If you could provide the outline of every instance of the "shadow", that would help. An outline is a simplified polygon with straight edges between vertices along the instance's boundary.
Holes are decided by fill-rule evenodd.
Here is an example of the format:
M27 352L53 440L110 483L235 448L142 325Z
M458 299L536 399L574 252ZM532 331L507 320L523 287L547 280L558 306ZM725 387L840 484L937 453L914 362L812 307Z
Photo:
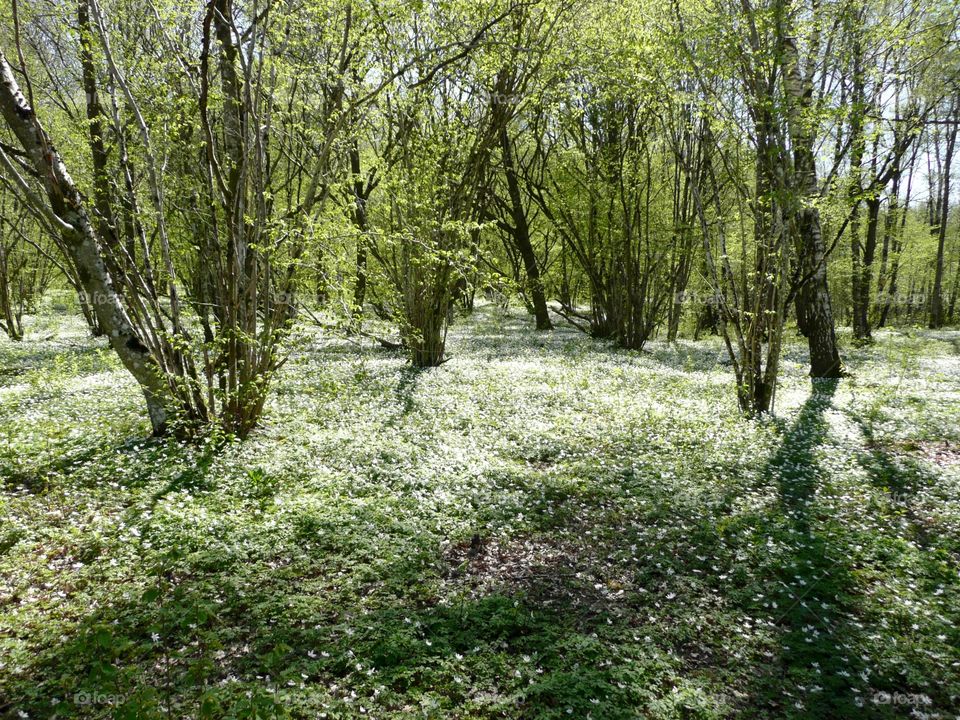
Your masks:
M114 370L116 366L112 361L106 341L87 337L73 341L65 340L26 340L19 343L0 343L0 387L21 382L25 379L30 379L32 373L68 368L71 376L88 375Z
M5 458L0 460L0 489L7 491L19 491L34 494L42 493L50 488L51 478L69 476L78 467L106 456L115 458L119 461L128 460L131 467L142 467L143 451L160 446L165 441L149 436L140 438L136 437L118 442L98 437L93 438L94 443L77 448L65 441L54 458L34 465L28 469L19 468L7 462ZM144 468L143 472L133 472L127 483L136 483L138 479L146 475L148 468ZM15 460L24 460L19 455ZM91 481L84 484L89 486Z
M847 413L863 433L864 447L857 457L859 465L864 469L871 484L885 501L879 510L885 512L892 522L906 520L910 531L909 536L921 551L920 562L925 578L931 585L957 587L960 577L948 568L960 564L960 557L953 548L952 542L960 536L960 529L935 517L924 516L918 505L949 504L951 500L949 490L944 487L943 478L939 476L921 459L910 455L909 449L918 449L910 444L898 449L888 447L876 435L875 424L887 418L878 409L862 413Z
M599 717L622 720L635 717L636 699L625 689L623 668L604 662L609 606L597 592L589 589L592 612L571 612L568 605L543 606L543 597L554 597L556 567L529 566L525 585L489 589L480 595L454 594L450 602L436 603L434 586L451 572L436 551L414 538L398 538L398 560L367 575L359 585L340 584L329 557L334 548L311 542L301 533L299 545L278 548L278 556L251 561L240 556L211 559L170 551L142 569L146 589L88 612L59 644L37 653L27 673L0 682L0 712L25 712L31 717L127 717L147 720L172 716L201 718L364 717L370 707L397 711L413 697L430 698L421 717L443 719L470 705L498 715L508 710L516 718ZM491 691L478 701L475 690L503 684L512 667L509 693ZM359 561L363 550L354 548L346 553ZM367 698L346 690L364 687Z
M709 717L710 699L701 688L718 669L729 672L738 661L724 656L722 634L692 633L688 624L701 611L704 591L718 592L723 584L708 575L711 563L726 568L734 557L696 502L682 503L676 490L629 469L618 470L608 487L583 464L565 474L508 476L493 482L492 493L514 496L502 506L456 511L472 523L449 537L439 536L426 520L344 499L339 507L326 495L314 505L272 513L268 524L247 515L253 526L205 536L187 522L167 522L160 532L148 532L156 520L146 518L136 559L117 577L86 576L82 581L96 587L96 600L68 619L53 615L41 630L22 631L33 649L23 668L0 677L0 717L22 711L33 717L227 718L322 717L497 717L544 720L564 718ZM643 512L616 510L626 492L651 493ZM176 476L157 494L148 486L145 500L196 482L194 476ZM704 574L703 584L678 586L676 573L691 567ZM476 549L466 537L484 523L491 526ZM533 461L561 467L561 459L551 452Z
M429 371L429 368L420 368L409 365L405 365L400 372L400 378L397 384L394 392L397 403L401 410L401 417L411 414L416 408L416 403L415 394L419 378L425 373Z
M783 511L795 521L796 529L805 533L810 533L808 512L817 488L817 463L814 450L825 440L829 428L824 414L831 406L839 381L835 379L817 379L811 381L812 389L811 394L800 409L791 426L784 435L779 449L768 463L768 469L776 471L779 478L778 484L780 500Z
M184 492L198 494L208 492L213 488L210 476L210 471L220 447L216 444L210 443L201 447L199 451L191 458L191 462L183 469L174 474L162 487L151 494L149 501L149 509L151 510L165 498L173 494ZM158 445L165 441L159 440Z
M764 547L758 548L770 620L777 629L780 649L775 661L761 671L754 684L752 704L777 717L816 718L863 717L866 699L859 693L863 659L845 648L852 647L851 636L856 630L853 582L845 549L836 543L839 535L831 526L831 520L818 508L817 492L826 490L817 458L817 448L825 441L829 428L825 413L831 406L839 380L812 380L812 391L789 427L784 430L780 445L761 473L761 477L776 477L778 501L772 517L764 517L756 526L767 528Z
M877 439L874 427L876 421L883 419L878 411L863 414L847 413L856 424L864 437L864 449L858 454L858 461L867 473L872 485L886 495L891 502L908 507L911 500L919 491L936 485L937 479L913 458L899 457L885 447ZM913 519L921 543L926 544L926 530Z
M722 346L703 341L695 342L681 339L672 343L660 342L648 344L650 353L657 362L678 372L710 372L719 366L726 369L732 373L732 368L726 351Z
M849 413L850 418L857 424L863 436L865 446L857 458L862 468L866 471L872 485L885 494L894 502L906 504L920 490L933 484L936 480L913 459L899 458L878 442L874 428L876 418L868 414Z
M44 588L40 608L18 596L2 602L24 604L0 630L0 649L12 648L10 664L0 675L0 717L78 718L379 718L663 719L894 717L905 708L872 705L864 690L905 688L898 669L932 676L936 660L913 637L902 652L916 654L902 665L874 654L882 616L864 598L855 545L877 527L848 529L828 501L832 471L819 461L819 447L827 442L836 381L819 381L791 423L784 423L770 459L749 454L774 434L735 415L722 419L726 436L680 408L627 425L504 428L489 419L482 464L458 466L429 457L423 478L417 475L423 446L433 449L436 415L426 415L431 396L418 370L390 361L358 374L351 364L319 388L322 402L373 403L370 428L406 427L370 438L369 428L340 459L323 448L276 466L254 445L227 457L242 473L233 477L204 456L131 454L115 462L134 469L116 490L120 525L141 532L105 538L106 553L81 556L52 532L47 548L70 555L52 578L42 556L16 588ZM554 332L531 349L510 339L499 347L505 356L526 347L528 357L579 351L593 359L619 355L586 338ZM472 348L465 330L462 356L486 357L485 339ZM896 470L877 459L877 485ZM890 677L862 676L883 661ZM953 702L947 689L934 698L939 710ZM160 477L142 470L153 464L167 469ZM590 413L569 402L562 411ZM690 365L716 357L711 349ZM393 440L395 454L380 454Z

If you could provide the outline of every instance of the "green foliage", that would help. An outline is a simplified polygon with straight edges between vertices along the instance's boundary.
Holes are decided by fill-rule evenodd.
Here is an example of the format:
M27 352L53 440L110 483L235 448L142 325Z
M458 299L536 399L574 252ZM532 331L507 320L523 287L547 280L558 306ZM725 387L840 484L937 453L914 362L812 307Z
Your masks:
M100 342L69 336L72 320L58 319L67 340L0 345L3 366L51 372L56 393L11 373L0 384L4 489L0 499L0 693L10 710L34 717L225 718L562 718L895 717L905 708L950 713L960 690L956 683L960 495L958 491L955 333L884 333L869 347L849 351L853 378L811 394L800 347L787 344L778 420L747 420L737 411L717 341L651 343L644 354L613 349L567 329L534 338L521 314L484 306L451 333L452 360L432 373L411 373L403 359L367 344L346 354L338 340L304 336L279 376L266 427L246 441L203 445L115 440L144 434L136 389L118 366L81 362ZM77 390L97 378L114 392Z

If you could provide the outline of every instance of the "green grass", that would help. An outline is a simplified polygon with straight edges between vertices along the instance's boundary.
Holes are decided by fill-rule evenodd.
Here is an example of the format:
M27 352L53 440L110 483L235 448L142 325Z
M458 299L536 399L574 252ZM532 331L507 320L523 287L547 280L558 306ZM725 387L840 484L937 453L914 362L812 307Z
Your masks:
M869 348L844 348L853 378L810 387L799 342L787 347L775 419L742 419L718 342L653 343L645 353L619 351L565 329L538 336L525 316L488 307L458 322L451 335L448 364L416 373L398 355L304 331L290 343L291 358L277 381L264 427L244 444L186 446L149 440L138 391L99 341L86 339L76 319L50 317L22 345L0 342L0 717L591 718L724 718L957 717L960 707L960 333L886 332Z

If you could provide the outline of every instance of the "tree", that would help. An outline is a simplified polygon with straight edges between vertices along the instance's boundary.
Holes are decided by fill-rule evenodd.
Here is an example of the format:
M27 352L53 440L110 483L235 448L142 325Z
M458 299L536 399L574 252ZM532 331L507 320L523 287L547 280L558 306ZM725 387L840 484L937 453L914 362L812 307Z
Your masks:
M51 253L57 252L47 240L46 235L23 207L2 193L0 197L0 328L11 340L20 341L24 336L23 316L25 312L35 312L40 300L51 285L58 264Z
M267 16L249 15L226 0L208 2L199 26L172 8L162 8L187 29L185 37L174 37L154 6L153 38L163 72L131 62L126 55L129 38L113 32L96 0L79 0L80 43L79 54L85 97L94 202L88 204L5 63L3 116L31 163L3 154L4 166L33 208L56 226L110 343L145 391L154 432L163 433L172 425L188 434L215 424L230 433L245 436L260 417L272 373L279 366L278 346L290 321L296 268L310 232L308 220L319 196L303 179L323 176L327 155L289 129L314 98L310 84L281 84L293 39L312 28L310 18L287 11ZM176 100L172 126L153 89L157 82ZM340 126L332 123L319 129L327 147ZM135 152L126 132L131 125L140 139ZM181 280L192 276L195 293L185 293ZM109 117L100 98L101 83L106 83ZM168 184L177 187L177 201L167 201ZM199 47L199 62L194 66L186 58ZM33 190L32 182L42 183L45 198ZM119 174L122 185L107 179ZM204 336L194 336L196 322ZM145 179L145 204L140 184Z
M930 301L929 328L936 329L942 327L945 319L943 296L944 273L945 269L945 245L950 206L950 196L952 164L960 122L960 101L955 96L948 116L950 119L946 127L942 163L940 159L940 143L936 148L939 170L936 196L932 198L934 206L931 229L936 235L937 249L933 284Z
M22 148L26 158L24 164L35 172L46 195L46 200L39 198L21 174L6 151L0 149L0 163L34 205L59 230L65 251L76 266L85 291L90 298L99 323L121 361L139 383L143 391L154 431L160 433L165 431L170 416L165 403L166 390L157 369L155 360L134 327L115 288L104 259L101 244L87 211L85 202L56 149L21 90L4 53L0 49L0 114Z
M796 311L799 327L808 340L811 376L819 378L839 377L844 373L836 338L832 305L827 281L826 250L818 205L820 190L817 174L815 151L817 122L814 113L814 80L821 41L818 27L824 21L819 16L819 3L815 0L811 9L814 28L809 41L810 51L804 67L801 63L797 40L792 31L794 10L784 10L779 39L788 130L792 154L793 185L797 196L795 202L798 268L802 276L797 282Z

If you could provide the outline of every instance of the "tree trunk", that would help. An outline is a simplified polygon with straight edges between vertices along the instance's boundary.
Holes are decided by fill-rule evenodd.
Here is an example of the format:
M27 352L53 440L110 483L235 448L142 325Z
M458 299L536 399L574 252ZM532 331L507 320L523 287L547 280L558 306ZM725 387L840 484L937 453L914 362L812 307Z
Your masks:
M865 83L862 59L861 45L858 38L853 44L853 84L850 123L850 138L851 148L850 171L852 181L849 193L852 207L849 225L849 231L851 255L851 294L852 322L855 339L862 341L870 340L866 325L866 309L860 307L860 300L869 293L869 285L864 289L864 246L861 240L860 206L862 189L862 162L866 150L863 123L863 110L865 102Z
M952 126L948 131L944 161L941 173L941 186L939 196L939 209L937 213L937 253L934 280L930 304L929 328L934 329L942 328L944 321L943 296L943 280L945 264L945 242L950 206L950 176L952 161L960 119L960 103L955 103L953 111L953 119Z
M21 317L16 308L16 302L11 285L16 279L11 276L6 243L0 237L0 311L2 315L0 319L0 326L11 340L16 341L22 340L23 336Z
M91 46L93 31L90 24L89 7L89 0L78 0L78 18L80 34L80 55L83 85L86 98L86 111L88 123L89 145L91 152L93 171L93 195L96 212L96 227L102 242L114 241L115 227L113 213L110 201L109 178L107 168L107 154L103 139L103 112L100 104Z
M356 248L356 280L354 290L354 298L353 319L355 327L358 331L362 323L367 281L367 236L368 226L366 204L368 199L361 173L361 159L358 141L354 139L351 144L349 154L352 178L353 206L351 212L351 219L358 233Z
M949 304L947 312L947 323L952 325L954 321L955 312L957 300L960 293L960 258L958 258L957 267L950 295Z
M859 276L853 288L854 292L852 300L854 337L861 341L868 341L872 340L869 320L870 304L870 292L872 281L872 265L876 251L880 203L880 197L872 197L867 200L867 225Z
M524 209L518 180L513 158L512 145L506 127L500 127L499 132L499 140L502 153L509 196L512 221L510 235L523 262L535 317L537 330L553 330L546 303L544 290L536 255L531 241L529 224Z
M888 197L888 206L884 222L884 229L879 272L878 271L877 292L878 304L875 308L875 317L874 321L877 327L882 327L882 319L885 314L885 310L892 298L886 295L888 276L891 260L891 254L896 248L896 242L895 235L899 213L899 196L901 175L899 165L899 159L892 175L892 187Z
M123 364L139 383L144 393L154 434L161 434L167 431L169 416L165 403L167 393L164 381L151 354L135 330L116 292L105 262L96 229L91 222L82 197L60 156L21 92L5 55L0 50L0 113L42 180L49 205L36 198L38 210L47 215L60 229L64 249L74 264L100 325Z
M916 157L915 152L909 166L907 184L903 207L901 211L897 197L899 190L899 181L895 185L895 190L891 200L891 206L887 213L890 220L890 249L892 256L888 286L883 297L883 305L880 311L877 327L885 326L897 295L898 287L900 257L903 247L903 237L911 200L914 164ZM896 204L899 217L895 216L891 217L894 211L894 204Z
M796 223L799 236L798 255L801 265L803 283L797 292L796 302L798 325L807 339L810 358L810 376L817 378L837 378L844 374L836 338L835 324L827 277L826 254L819 211L814 203L819 195L815 161L813 133L805 114L810 108L813 99L812 78L811 73L801 74L796 44L794 38L785 38L783 43L785 60L784 87L789 100L788 125L793 148L794 168L801 197L797 198L798 214Z

